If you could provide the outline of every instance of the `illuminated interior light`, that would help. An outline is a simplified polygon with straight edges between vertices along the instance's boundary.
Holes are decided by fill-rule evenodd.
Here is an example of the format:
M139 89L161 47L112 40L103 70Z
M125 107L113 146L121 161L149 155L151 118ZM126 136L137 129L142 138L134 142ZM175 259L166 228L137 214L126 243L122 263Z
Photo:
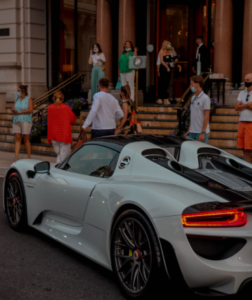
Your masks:
M234 209L230 209L232 210L213 211L207 212L197 213L182 215L181 220L184 228L185 227L237 227L244 226L247 222L247 218L246 213L242 210Z

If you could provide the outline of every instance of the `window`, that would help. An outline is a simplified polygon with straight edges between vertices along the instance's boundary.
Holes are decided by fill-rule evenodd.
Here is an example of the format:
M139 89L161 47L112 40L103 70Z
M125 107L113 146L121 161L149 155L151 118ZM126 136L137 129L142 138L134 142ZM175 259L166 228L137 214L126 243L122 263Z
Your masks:
M112 149L97 145L86 145L73 154L70 158L68 162L64 165L63 169L69 172L103 178L106 173L105 177L109 177L113 175L113 172L108 172L111 164L118 153Z

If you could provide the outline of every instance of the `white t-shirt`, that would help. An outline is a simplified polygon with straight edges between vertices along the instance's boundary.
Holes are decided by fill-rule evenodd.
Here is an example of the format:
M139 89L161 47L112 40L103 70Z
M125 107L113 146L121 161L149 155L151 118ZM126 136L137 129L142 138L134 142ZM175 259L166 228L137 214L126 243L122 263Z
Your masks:
M103 92L99 92L94 95L93 100L92 108L85 122L84 123L83 128L85 129L91 125L92 122L92 129L98 130L115 129L116 127L116 120L122 119L124 115L124 114L119 104L117 99L112 96L111 94Z
M192 98L191 105L191 114L190 133L201 133L205 116L204 115L204 111L206 110L210 110L211 108L211 102L209 97L203 91L199 94L198 98L195 94ZM206 133L210 133L210 128L208 123L206 130L205 129Z
M106 60L104 53L103 53L99 55L95 54L93 54L92 57L93 66L98 65L102 65L102 62L97 60L100 59L103 61L107 61Z
M247 88L239 93L237 101L239 101L243 104L251 103L252 101L252 90L249 94L248 101L246 101L247 95L248 95ZM240 111L240 116L239 121L252 121L252 111L247 109Z

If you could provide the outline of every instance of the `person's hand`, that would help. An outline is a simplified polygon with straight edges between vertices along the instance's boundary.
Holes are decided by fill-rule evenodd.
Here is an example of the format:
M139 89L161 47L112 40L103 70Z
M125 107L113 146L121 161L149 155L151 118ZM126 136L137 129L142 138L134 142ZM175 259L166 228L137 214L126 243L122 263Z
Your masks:
M201 133L199 137L198 141L203 142L204 142L205 138L205 134L203 133Z
M174 51L174 47L173 48L172 46L171 51Z
M93 55L93 50L91 48L90 53L90 55Z
M196 73L196 71L194 67L193 66L192 71L195 75Z
M121 130L117 128L116 127L115 132L114 134L117 135L120 131Z
M168 66L167 68L167 72L170 72L170 68Z
M98 58L97 61L100 62L101 60L102 59Z
M135 52L136 53L137 53L139 49L138 49L136 46L134 50Z
M188 136L190 132L189 131L183 136L186 137Z

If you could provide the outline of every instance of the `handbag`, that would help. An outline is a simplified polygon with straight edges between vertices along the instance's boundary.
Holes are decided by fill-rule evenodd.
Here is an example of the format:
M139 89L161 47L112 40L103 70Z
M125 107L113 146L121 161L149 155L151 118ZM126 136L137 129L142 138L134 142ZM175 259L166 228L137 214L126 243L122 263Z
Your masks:
M116 85L116 90L120 90L122 86L121 79L120 75L119 77Z
M102 68L102 71L105 71L106 69L106 65L104 63L101 68Z
M76 151L77 149L85 143L87 142L87 135L85 130L83 129L80 134L77 141L72 150L72 152Z

